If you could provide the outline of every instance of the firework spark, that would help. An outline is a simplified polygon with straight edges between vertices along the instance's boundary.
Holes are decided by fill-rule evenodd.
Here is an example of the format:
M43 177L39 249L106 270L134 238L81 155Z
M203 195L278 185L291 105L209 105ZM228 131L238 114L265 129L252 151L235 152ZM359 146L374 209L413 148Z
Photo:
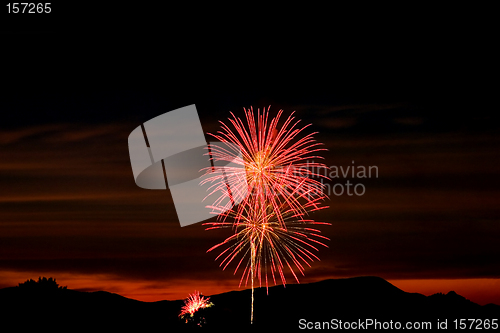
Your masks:
M209 302L210 298L201 296L197 290L193 294L189 294L189 297L184 301L184 305L181 309L181 312L179 313L179 317L183 317L187 315L191 316L199 310L203 308L209 307L213 304Z

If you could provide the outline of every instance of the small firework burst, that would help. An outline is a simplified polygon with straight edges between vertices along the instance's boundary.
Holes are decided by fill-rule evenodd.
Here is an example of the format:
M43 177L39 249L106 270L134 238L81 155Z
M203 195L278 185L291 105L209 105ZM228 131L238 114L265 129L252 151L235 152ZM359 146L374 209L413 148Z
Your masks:
M210 307L214 304L208 301L211 299L208 297L200 296L199 292L195 291L193 294L189 294L189 297L184 301L184 305L181 309L181 312L179 313L179 317L184 318L188 316L192 317L195 313L201 309Z

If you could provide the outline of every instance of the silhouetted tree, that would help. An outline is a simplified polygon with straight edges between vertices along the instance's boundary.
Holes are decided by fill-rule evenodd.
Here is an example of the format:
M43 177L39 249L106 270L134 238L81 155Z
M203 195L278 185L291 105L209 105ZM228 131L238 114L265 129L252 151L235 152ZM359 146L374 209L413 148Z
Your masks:
M32 280L34 279L29 279L22 283L21 284L20 282L18 287L25 289L47 290L62 290L67 289L67 286L61 287L63 286L59 286L55 279L51 277L47 279L46 277L40 277L39 276L38 281Z

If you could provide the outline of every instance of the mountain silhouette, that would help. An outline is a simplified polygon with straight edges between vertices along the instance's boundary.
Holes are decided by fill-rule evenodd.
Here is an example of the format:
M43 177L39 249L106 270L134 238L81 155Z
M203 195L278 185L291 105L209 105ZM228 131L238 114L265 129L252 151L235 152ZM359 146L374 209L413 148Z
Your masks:
M265 287L255 289L254 308L254 324L250 326L250 310L251 290L233 291L210 296L210 300L215 306L203 310L206 324L201 330L232 331L242 329L276 329L290 331L303 331L299 326L299 322L329 322L333 319L345 321L357 321L369 318L380 321L430 321L434 326L437 321L448 320L448 329L452 328L452 320L464 318L489 319L500 318L500 306L493 304L481 306L468 300L452 291L446 294L438 294L427 296L421 294L404 292L383 279L376 277L358 277L343 279L331 279L313 283L270 287L267 296ZM95 332L115 332L119 330L136 330L142 332L170 331L175 332L190 328L177 317L184 300L149 302L142 302L104 291L88 292L77 291L60 287L54 281L42 287L34 283L25 283L18 286L0 289L0 317L4 328L11 324L19 331L44 328L69 332L88 330Z

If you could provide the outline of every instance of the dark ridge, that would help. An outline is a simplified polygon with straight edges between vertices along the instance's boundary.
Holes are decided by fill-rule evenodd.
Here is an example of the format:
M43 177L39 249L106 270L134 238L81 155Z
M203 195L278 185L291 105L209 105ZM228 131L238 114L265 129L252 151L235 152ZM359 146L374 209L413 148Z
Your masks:
M378 277L357 277L344 279L331 279L313 283L270 287L266 296L266 288L256 288L254 300L254 324L250 326L250 314L251 290L234 291L210 296L210 300L215 306L200 311L205 323L201 330L231 331L251 328L255 330L261 328L291 331L302 331L299 327L299 320L311 322L329 322L333 319L345 321L356 321L370 318L382 321L428 321L435 325L439 321L448 320L448 326L455 319L467 318L488 319L500 318L500 306L493 304L481 306L470 301L452 291L445 294L440 293L427 297L421 294L404 292L383 279ZM116 331L120 330L148 332L159 331L177 331L186 329L190 327L177 317L183 304L183 300L150 302L142 302L104 291L86 292L67 289L63 287L39 288L24 288L20 286L0 289L1 316L3 325L14 324L18 331L47 328L53 330L70 331L91 330L95 332Z

